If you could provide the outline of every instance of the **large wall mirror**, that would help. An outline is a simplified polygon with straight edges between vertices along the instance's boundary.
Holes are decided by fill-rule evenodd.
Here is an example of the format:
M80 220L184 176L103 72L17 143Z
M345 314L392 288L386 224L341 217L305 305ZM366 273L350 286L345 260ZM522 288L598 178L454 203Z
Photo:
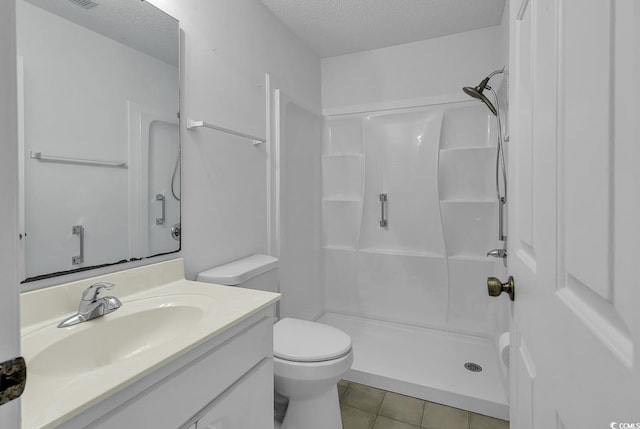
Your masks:
M180 164L179 111L179 26L177 21L147 2L137 0L17 0L18 77L20 149L21 247L24 263L21 269L25 281L178 251L180 247Z

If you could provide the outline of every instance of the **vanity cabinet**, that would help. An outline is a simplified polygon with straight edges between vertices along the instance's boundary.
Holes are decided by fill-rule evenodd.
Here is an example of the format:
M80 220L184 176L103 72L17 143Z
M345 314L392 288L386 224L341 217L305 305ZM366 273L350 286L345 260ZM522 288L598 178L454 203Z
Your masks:
M273 311L270 307L233 326L191 351L169 363L61 425L65 429L75 428L118 429L124 428L211 429L249 428L254 429L273 429Z

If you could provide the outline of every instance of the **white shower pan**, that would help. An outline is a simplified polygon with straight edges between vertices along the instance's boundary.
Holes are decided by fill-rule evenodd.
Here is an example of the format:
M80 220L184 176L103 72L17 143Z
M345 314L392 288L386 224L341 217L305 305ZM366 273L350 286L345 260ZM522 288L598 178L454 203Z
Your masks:
M326 312L318 321L338 328L351 335L354 352L354 363L345 378L351 381L502 419L509 420L508 396L501 382L500 365L494 343L486 338L386 322ZM465 363L474 363L483 367L481 372L473 372L465 368Z

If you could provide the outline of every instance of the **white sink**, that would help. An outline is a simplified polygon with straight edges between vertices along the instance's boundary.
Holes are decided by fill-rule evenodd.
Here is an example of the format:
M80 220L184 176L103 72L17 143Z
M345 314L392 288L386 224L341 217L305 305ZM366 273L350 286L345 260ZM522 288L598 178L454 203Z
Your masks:
M125 302L121 308L112 313L68 328L57 328L55 324L41 329L23 338L23 352L28 362L30 374L57 377L99 370L104 366L134 358L153 351L183 335L199 323L208 312L213 310L215 299L201 295L166 295Z

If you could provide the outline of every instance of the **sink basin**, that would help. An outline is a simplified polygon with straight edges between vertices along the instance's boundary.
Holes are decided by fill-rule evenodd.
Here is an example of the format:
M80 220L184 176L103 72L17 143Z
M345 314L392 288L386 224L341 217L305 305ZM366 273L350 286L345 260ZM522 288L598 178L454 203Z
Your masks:
M153 351L183 336L209 313L215 302L212 298L202 295L167 295L126 302L115 312L68 328L46 327L26 336L23 342L23 350L31 374L46 376L63 376L94 371L111 364L137 358Z

